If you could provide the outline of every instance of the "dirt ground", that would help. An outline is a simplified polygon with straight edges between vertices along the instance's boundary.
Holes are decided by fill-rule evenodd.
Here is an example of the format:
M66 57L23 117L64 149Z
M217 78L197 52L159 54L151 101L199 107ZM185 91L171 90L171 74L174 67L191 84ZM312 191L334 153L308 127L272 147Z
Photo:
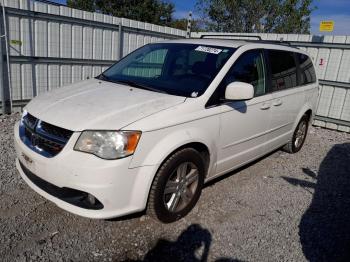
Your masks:
M80 217L62 210L40 196L28 187L20 177L15 168L15 155L13 145L13 125L19 118L19 114L8 116L0 116L0 255L2 261L207 261L350 261L350 134L316 128L311 128L305 145L299 153L293 155L277 151L250 165L211 183L206 186L196 207L187 217L175 223L166 225L158 223L142 213L114 220L93 220Z

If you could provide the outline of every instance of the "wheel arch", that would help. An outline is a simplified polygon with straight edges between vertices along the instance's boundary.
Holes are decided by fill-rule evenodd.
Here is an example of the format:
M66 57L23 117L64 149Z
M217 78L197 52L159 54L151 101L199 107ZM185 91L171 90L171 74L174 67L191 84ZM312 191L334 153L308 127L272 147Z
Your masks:
M159 131L162 132L166 132L166 134L162 133L153 133L144 138L145 144L140 146L140 151L135 153L132 162L130 166L131 168L140 166L151 165L159 166L176 152L184 148L192 148L198 151L203 158L207 174L211 172L215 166L214 164L217 156L216 147L216 136L207 132L204 128L190 128L188 129L179 129L173 132ZM163 137L160 140L156 138Z
M293 127L293 130L295 130L295 128L296 128L298 124L301 119L305 114L308 115L309 119L309 124L310 124L313 117L313 113L315 112L312 111L312 107L308 105L305 105L299 113L296 119L295 120Z
M183 145L174 150L161 162L160 166L170 157L177 152L185 148L191 148L195 150L200 154L203 159L206 175L206 177L208 172L210 161L210 153L209 149L204 143L200 142L191 142Z
M309 117L309 121L311 119L312 115L312 109L308 109L304 114L305 114Z

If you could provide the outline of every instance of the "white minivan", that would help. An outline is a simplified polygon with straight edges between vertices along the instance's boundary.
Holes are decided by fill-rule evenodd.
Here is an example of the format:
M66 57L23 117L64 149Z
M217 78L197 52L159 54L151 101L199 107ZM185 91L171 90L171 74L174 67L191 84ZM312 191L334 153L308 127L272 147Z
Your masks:
M21 121L15 125L15 140L17 156L16 165L21 176L31 188L63 209L85 217L107 219L145 210L152 216L165 223L172 222L184 216L194 207L200 196L204 183L244 165L280 147L291 153L298 152L303 145L309 125L315 112L318 96L318 82L312 61L304 51L286 46L262 41L245 41L210 39L181 39L145 45L125 57L95 78L60 88L34 98L25 108Z

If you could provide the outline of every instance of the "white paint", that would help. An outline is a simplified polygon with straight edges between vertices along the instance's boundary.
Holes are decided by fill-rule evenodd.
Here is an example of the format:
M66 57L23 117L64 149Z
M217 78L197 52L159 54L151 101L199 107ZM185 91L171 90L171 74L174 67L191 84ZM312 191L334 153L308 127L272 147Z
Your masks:
M250 84L242 82L232 82L234 83L230 83L226 88L225 94L225 98L229 100L248 100L253 98L254 94L254 87Z
M206 107L206 103L230 68L245 51L261 48L298 51L289 47L267 44L255 44L245 43L232 55L214 79L204 94L196 98L187 98L149 91L109 82L92 79L64 87L39 96L31 101L26 108L29 113L42 120L51 124L75 131L61 152L53 158L46 158L29 149L20 139L18 123L15 127L15 140L17 156L17 168L23 178L35 191L64 209L82 216L94 218L111 218L143 210L146 206L149 192L153 179L161 163L175 150L189 143L201 143L207 147L210 155L206 182L256 159L288 142L302 115L309 109L315 111L318 92L318 83L253 97L252 85L237 82L230 85L226 95L230 98L242 98L251 100L226 102L216 106ZM142 134L133 156L115 160L104 160L90 154L74 151L74 146L82 131L87 129L92 130L140 130ZM18 160L25 164L29 170L46 181L60 187L67 187L90 193L99 199L105 207L101 210L89 210L72 205L48 194L36 186L27 178L19 164ZM191 40L170 41L174 43L194 43L202 45L209 44L214 40ZM231 42L215 40L216 46L241 45L241 42ZM32 164L26 163L23 153L32 160Z

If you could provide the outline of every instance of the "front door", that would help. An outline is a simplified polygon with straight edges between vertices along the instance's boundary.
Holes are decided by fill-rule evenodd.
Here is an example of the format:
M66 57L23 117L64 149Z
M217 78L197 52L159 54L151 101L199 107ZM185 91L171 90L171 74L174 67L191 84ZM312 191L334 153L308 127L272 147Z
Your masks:
M253 85L255 90L254 98L248 101L234 101L221 104L222 111L220 119L220 134L218 148L217 174L224 173L234 168L242 165L262 155L265 151L265 145L267 140L270 121L270 113L272 97L266 90L266 70L263 52L259 50L251 50L242 54L234 64L225 77L219 87L220 96L224 98L224 92L225 88L229 83L237 81L249 83Z

